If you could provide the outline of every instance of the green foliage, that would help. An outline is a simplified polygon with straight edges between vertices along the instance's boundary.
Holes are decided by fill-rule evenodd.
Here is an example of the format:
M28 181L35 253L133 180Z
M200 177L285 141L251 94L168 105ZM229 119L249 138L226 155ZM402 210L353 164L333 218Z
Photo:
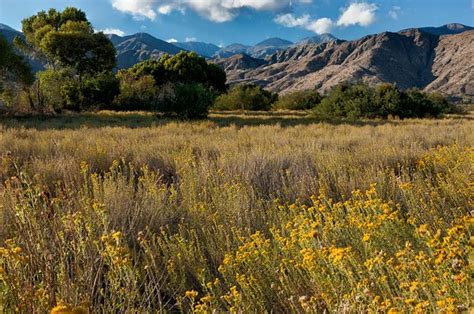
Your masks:
M120 93L115 100L111 109L128 111L135 110L143 110L148 111L155 110L160 100L159 88L156 86L155 81L152 75L144 75L137 77L128 71L122 70L117 73L117 77L120 82Z
M25 92L32 110L43 112L49 110L59 111L64 108L77 111L110 106L111 102L119 92L119 81L112 72L116 64L114 47L110 40L102 33L96 33L83 11L75 8L67 8L61 12L51 9L47 12L42 11L22 21L22 29L25 36L25 40L16 37L15 42L18 47L28 53L36 55L49 63L50 69L39 73L37 82L33 88Z
M298 91L290 93L284 95L279 97L278 101L273 104L272 108L278 110L305 110L313 108L321 102L322 98L320 94L316 91L312 90L307 90L303 91Z
M30 51L34 51L52 64L64 67L72 67L78 74L91 73L95 73L112 70L116 63L115 58L115 49L109 39L102 33L95 33L93 27L87 19L85 13L78 9L74 8L66 8L63 12L59 12L51 8L48 12L42 11L22 21L22 29L25 36L26 42L22 43L18 38L16 41L19 47Z
M131 110L155 110L181 118L188 119L202 118L207 116L208 110L215 98L215 94L226 90L226 73L216 65L207 63L205 59L192 52L182 52L172 57L165 54L160 60L149 60L139 63L125 71L120 71L118 75L121 81L121 94L116 101L117 108Z
M84 99L82 103L86 105L81 109L88 109L91 107L96 107L97 109L110 107L114 99L120 92L120 85L119 81L113 73L105 71L94 75L89 75L85 77L83 82L81 94L83 95Z
M159 111L170 115L174 115L182 119L201 119L206 117L209 109L212 105L215 99L215 94L211 91L201 84L189 83L177 83L173 85L168 84L164 86L162 92L164 95L163 101L159 102L157 109Z
M52 70L48 70L42 71L37 74L38 81L44 103L48 104L54 111L59 111L64 108L67 102L66 100L67 92L67 86L69 86L73 83L71 78L72 76L70 69L64 69L58 70L56 71Z
M192 83L201 84L207 88L220 92L226 91L226 76L224 71L214 64L207 63L205 59L199 56L194 52L181 52L174 56L165 55L159 60L148 60L135 65L128 70L134 75L138 77L145 75L153 75L157 86L169 83Z
M15 53L13 48L4 37L0 35L0 97L6 89L8 93L15 89L22 88L30 85L34 82L34 77L28 64L23 57Z
M238 85L232 88L225 94L220 95L216 100L213 109L218 110L269 110L274 102L278 99L278 95L265 90L260 86L248 84L249 85Z
M409 118L438 117L443 114L453 111L453 107L448 102L442 95L425 93L417 89L412 89L405 91L399 90L396 86L389 84L382 84L375 87L374 88L362 83L355 84L343 83L333 88L326 97L322 100L321 104L315 107L314 112L319 118L347 118L351 119L364 118L386 118L389 116L396 116L402 118Z

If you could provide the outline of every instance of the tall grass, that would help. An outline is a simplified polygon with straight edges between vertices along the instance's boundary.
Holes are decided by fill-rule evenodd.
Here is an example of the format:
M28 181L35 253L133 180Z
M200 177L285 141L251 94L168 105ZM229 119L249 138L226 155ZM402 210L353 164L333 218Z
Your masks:
M0 230L0 306L3 311L44 312L54 307L99 312L148 312L153 311L316 312L465 310L471 306L473 186L473 121L466 119L382 121L363 121L353 124L316 123L303 117L281 114L277 116L213 115L209 121L191 123L160 120L147 116L105 113L76 121L71 118L4 120L0 135L2 192Z

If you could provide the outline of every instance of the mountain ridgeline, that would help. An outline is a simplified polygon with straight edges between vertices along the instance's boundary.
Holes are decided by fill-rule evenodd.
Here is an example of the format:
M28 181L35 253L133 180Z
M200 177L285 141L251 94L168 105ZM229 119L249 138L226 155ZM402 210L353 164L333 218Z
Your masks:
M406 29L397 33L388 32L364 37L358 40L350 41L337 40L318 44L311 43L293 46L267 57L263 65L256 67L250 62L249 68L229 66L239 63L233 58L215 60L221 67L226 70L229 84L251 83L262 86L272 91L283 93L314 88L323 93L340 83L346 81L363 81L372 85L384 82L394 83L402 89L415 87L429 91L439 91L446 95L474 97L474 32L473 28L457 24L452 24L437 28ZM241 65L249 62L240 61Z
M221 48L213 44L193 41L173 43L158 39L148 33L139 33L127 36L107 35L117 50L117 68L128 68L141 61L149 59L158 59L165 54L174 55L181 51L193 51L222 67L226 71L229 84L251 83L259 85L272 91L285 93L291 91L315 88L324 93L342 81L362 81L372 84L384 82L394 83L402 89L414 87L431 91L435 90L448 95L474 97L474 28L460 24L449 24L439 27L428 27L407 29L396 33L388 32L366 36L360 39L351 41L340 40L330 34L317 35L303 39L295 43L279 38L269 38L253 46L236 43ZM0 33L11 42L15 36L24 36L9 26L0 24ZM37 60L29 59L35 71L43 67Z

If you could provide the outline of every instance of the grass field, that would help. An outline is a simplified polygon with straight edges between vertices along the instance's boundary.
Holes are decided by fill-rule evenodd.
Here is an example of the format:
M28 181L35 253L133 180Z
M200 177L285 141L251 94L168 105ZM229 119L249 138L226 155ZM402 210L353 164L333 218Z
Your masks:
M64 310L131 313L176 311L253 313L258 312L461 312L470 310L474 296L472 287L474 232L473 204L474 122L472 115L451 117L442 120L364 121L322 123L299 113L212 113L208 121L184 122L159 119L150 114L102 112L95 114L0 119L0 198L0 311L33 313Z

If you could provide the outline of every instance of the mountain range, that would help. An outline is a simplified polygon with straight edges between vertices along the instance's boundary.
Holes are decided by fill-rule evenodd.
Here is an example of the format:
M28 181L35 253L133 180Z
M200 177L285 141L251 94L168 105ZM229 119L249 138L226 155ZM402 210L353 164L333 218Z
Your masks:
M474 97L474 28L458 24L450 24L437 28L417 28L404 30L396 33L388 32L368 36L352 41L337 40L320 44L310 44L296 46L277 52L266 59L264 64L258 66L246 56L235 57L216 61L226 71L229 84L248 83L258 84L270 90L282 93L299 90L316 88L323 93L340 82L347 81L364 81L370 84L386 82L394 83L402 89L414 87L430 91L436 90L448 95Z
M348 41L340 40L329 34L318 35L302 39L295 43L279 38L270 38L252 46L236 43L223 47L208 43L196 42L167 42L146 33L139 33L127 36L107 35L117 49L117 58L118 68L127 68L141 61L152 58L159 58L165 53L173 55L181 51L194 51L220 66L226 71L229 84L252 83L260 85L270 90L284 93L301 89L316 88L323 93L341 81L365 81L372 84L383 82L395 83L402 88L416 87L428 90L437 90L449 95L463 95L474 96L474 28L456 23L437 27L427 27L407 29L397 32L387 32L366 36L357 40ZM23 34L6 25L0 23L0 33L10 41ZM35 70L40 70L43 66L36 60L29 60Z

